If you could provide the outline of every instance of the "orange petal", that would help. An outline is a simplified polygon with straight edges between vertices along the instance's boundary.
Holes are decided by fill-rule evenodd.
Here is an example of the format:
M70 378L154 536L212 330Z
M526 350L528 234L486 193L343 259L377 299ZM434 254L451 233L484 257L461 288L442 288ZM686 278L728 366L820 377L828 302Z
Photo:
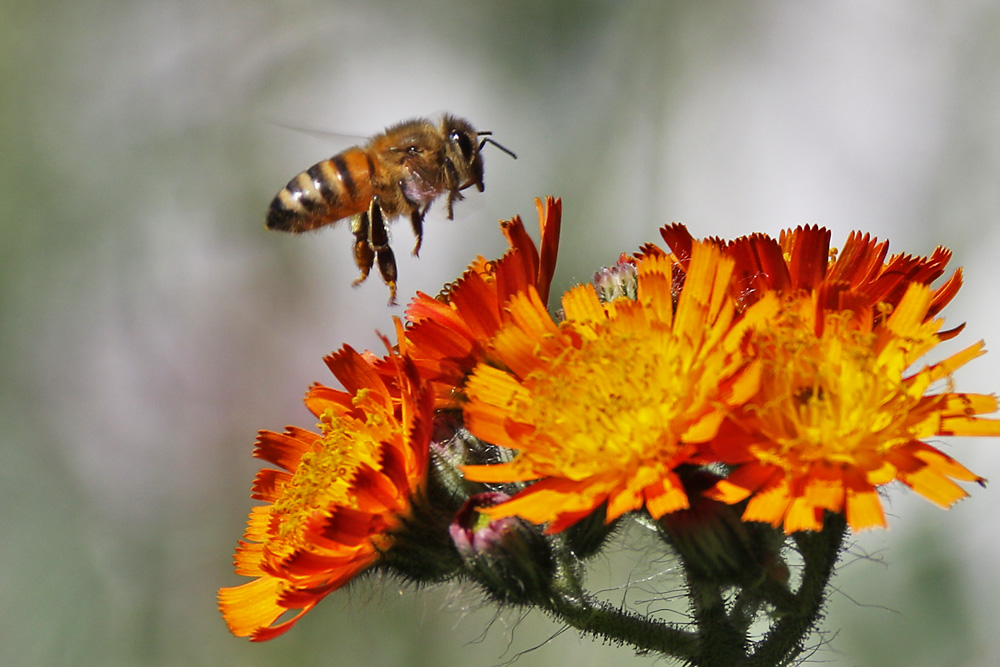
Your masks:
M791 499L785 512L783 523L783 529L786 534L803 531L818 531L822 529L823 510L812 503L804 496L800 496ZM744 520L748 518L745 513Z
M704 443L709 441L715 437L719 430L721 424L726 415L721 410L714 410L707 413L690 425L680 437L683 442L690 443Z
M521 255L521 260L524 265L524 273L534 283L538 270L539 258L536 246L526 231L520 216L515 216L511 219L500 221L501 231L507 239L509 246Z
M294 471L299 465L302 455L311 450L311 444L320 437L314 433L308 441L301 437L302 431L289 426L289 430L282 434L264 430L259 431L253 456L271 463L289 471Z
M508 326L499 332L491 342L494 353L504 361L504 365L519 377L525 377L541 363L536 353L537 342L528 334L518 326Z
M450 295L453 306L461 316L461 320L477 340L487 340L495 334L502 324L500 314L496 289L490 285L479 275L474 273L464 275Z
M877 276L887 254L889 245L887 241L879 242L868 234L862 236L860 232L852 230L833 264L828 267L827 280L831 282L847 282L850 286L855 288Z
M941 419L941 425L939 435L985 436L1000 436L1000 420L968 417L945 417Z
M917 283L910 283L904 295L886 322L887 328L901 337L905 337L911 332L919 328L924 323L927 311L930 305L932 296L929 288L925 285Z
M652 517L657 519L666 514L690 508L690 501L678 476L671 471L660 481L645 490L646 502L647 509Z
M288 609L277 604L278 597L285 584L281 579L265 576L239 586L218 589L218 606L228 626L233 634L240 637L250 636L257 629L268 626Z
M732 504L742 501L754 492L782 474L780 470L763 466L757 463L753 462L741 466L729 474L727 478L721 480L711 489L704 494L707 497L727 503Z
M981 483L985 480L977 475L949 456L925 443L913 443L912 453L914 457L922 461L939 473L948 477L964 481Z
M942 413L952 416L970 417L974 415L991 413L997 411L998 407L997 397L990 395L958 393L950 393L945 395L945 406Z
M259 577L264 573L260 566L261 560L263 556L263 544L256 542L247 542L240 539L234 557L235 573L242 576Z
M556 520L562 513L588 513L603 502L607 494L606 490L602 493L588 482L587 494L580 493L580 484L572 481L556 478L547 478L528 487L508 501L484 510L491 518L518 516L533 523L540 524Z
M607 320L607 314L594 289L589 285L580 285L573 288L564 295L561 302L567 320L590 323L595 322L599 323Z
M608 503L606 513L607 521L609 522L628 512L641 508L644 503L644 498L641 490L630 488L627 484L608 495Z
M789 266L789 273L793 289L811 289L817 286L826 274L831 234L830 230L813 225L798 228L784 239L782 245L788 248L788 253L790 257Z
M836 512L842 511L845 493L842 467L819 461L812 465L808 473L805 483L804 495L812 505Z
M929 466L926 466L910 474L900 474L899 479L918 493L943 508L947 508L968 495L961 487Z
M511 444L505 427L510 406L517 402L527 401L530 395L515 378L505 371L481 363L466 385L466 391L471 400L465 407L465 427L480 438L497 445Z
M637 266L638 288L638 299L645 307L650 309L657 320L669 327L674 320L673 306L674 300L672 274L674 265L669 256L665 255L651 255L640 260Z
M261 542L265 539L269 529L272 518L271 513L271 506L256 506L251 509L246 524L245 539Z
M346 407L350 405L351 394L316 383L308 389L304 401L306 407L317 417L321 417L327 410L331 410L337 415L342 415L350 410Z
M381 403L387 407L392 403L389 394L382 379L369 361L350 346L346 345L332 355L327 356L324 360L329 368L341 383L347 392L353 395L362 390L368 390L373 397L377 396Z
M292 479L292 475L288 472L267 468L269 469L261 469L257 474L253 483L251 497L254 499L269 502L274 502L280 495L284 486Z
M519 481L528 481L536 478L537 474L518 468L509 463L501 464L479 465L466 465L461 467L463 475L470 481L490 483L503 483Z
M851 530L855 532L869 528L878 527L886 528L887 524L879 495L874 487L863 476L852 469L845 470L844 479L846 487L846 500L844 512Z
M545 348L547 340L551 338L558 333L558 328L549 315L537 292L532 286L526 293L514 295L510 300L508 306L512 322L530 338Z
M780 525L791 501L790 488L788 482L783 475L774 475L765 486L760 489L750 498L742 518L746 521L759 521L768 523L776 527Z
M535 283L542 301L548 304L550 287L556 264L561 228L562 203L560 198L546 197L544 204L536 198L536 206L539 211L539 216L541 236L539 246L539 262L537 278Z
M942 379L951 375L954 371L968 363L974 359L985 354L985 342L981 340L972 345L952 355L946 359L933 365L929 370L932 380ZM995 410L995 406L992 410L986 410L986 412L991 412Z

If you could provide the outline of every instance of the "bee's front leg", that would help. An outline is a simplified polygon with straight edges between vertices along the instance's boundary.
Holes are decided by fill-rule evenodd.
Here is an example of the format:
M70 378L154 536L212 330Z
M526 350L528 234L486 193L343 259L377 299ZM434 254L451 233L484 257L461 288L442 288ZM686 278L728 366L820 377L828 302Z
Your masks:
M414 256L418 256L422 244L423 226L423 220L430 206L430 203L422 208L416 207L411 211L411 224L416 240L412 253Z
M444 189L448 190L447 205L447 217L450 221L454 219L453 212L453 206L454 202L463 200L464 198L460 191L463 188L460 186L458 174L454 166L450 161L446 161L444 168Z

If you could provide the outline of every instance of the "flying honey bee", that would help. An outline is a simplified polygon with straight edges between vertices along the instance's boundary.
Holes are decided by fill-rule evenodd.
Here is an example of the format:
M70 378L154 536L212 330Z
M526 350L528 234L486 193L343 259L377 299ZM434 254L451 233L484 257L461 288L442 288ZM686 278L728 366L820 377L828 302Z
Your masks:
M416 239L413 255L417 255L421 247L424 217L435 199L447 192L447 219L453 219L453 203L463 199L462 191L474 185L480 191L484 191L482 149L486 143L491 143L516 159L514 154L490 138L490 132L476 131L467 120L446 114L438 126L424 118L400 123L369 139L364 145L351 147L297 175L273 198L266 219L266 228L295 233L312 230L350 217L354 243L354 260L361 274L352 284L357 285L366 279L375 261L390 292L389 305L395 304L397 269L386 226L397 217L408 214Z

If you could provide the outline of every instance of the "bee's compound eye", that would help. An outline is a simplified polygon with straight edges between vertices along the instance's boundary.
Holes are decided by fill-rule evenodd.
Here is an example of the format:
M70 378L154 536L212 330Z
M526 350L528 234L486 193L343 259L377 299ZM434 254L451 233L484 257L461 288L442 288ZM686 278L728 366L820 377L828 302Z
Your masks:
M414 145L410 145L406 150L408 154L413 155L420 154L421 150L418 146Z

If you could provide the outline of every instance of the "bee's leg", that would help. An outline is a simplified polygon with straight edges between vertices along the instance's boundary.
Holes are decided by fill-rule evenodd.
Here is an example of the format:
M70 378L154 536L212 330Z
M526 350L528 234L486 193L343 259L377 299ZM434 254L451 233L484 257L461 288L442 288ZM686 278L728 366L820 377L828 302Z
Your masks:
M456 201L462 201L464 198L459 189L456 188L449 191L447 203L448 219L453 221L453 203Z
M453 221L453 203L465 199L460 191L457 171L449 161L445 166L445 187L448 191L447 208L447 218Z
M368 240L370 248L370 252L374 252L382 278L390 290L389 305L395 305L396 301L397 282L397 268L394 254L389 244L389 239L379 197L373 197L369 210L370 222Z
M354 258L356 265L361 272L358 278L353 281L352 285L357 286L366 279L374 263L375 255L369 241L371 225L368 212L363 212L351 218L351 230L355 237L354 248Z
M412 254L417 257L422 244L423 222L425 216L429 208L430 203L422 208L416 207L411 211L411 225L416 238L416 242Z

